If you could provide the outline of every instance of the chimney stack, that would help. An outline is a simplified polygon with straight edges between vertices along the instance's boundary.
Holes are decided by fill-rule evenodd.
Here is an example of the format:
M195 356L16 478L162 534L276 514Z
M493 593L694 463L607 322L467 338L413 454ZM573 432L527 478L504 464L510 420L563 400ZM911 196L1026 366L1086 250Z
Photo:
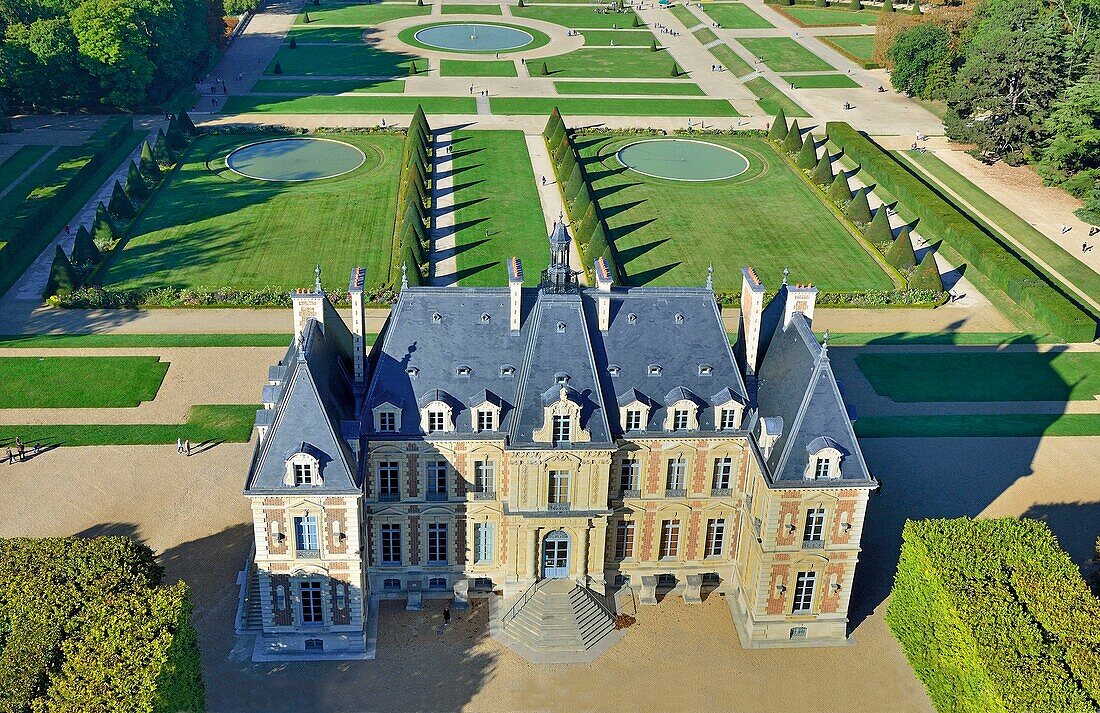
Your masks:
M352 335L353 369L354 384L358 386L365 383L366 375L365 328L364 324L365 320L363 292L366 270L362 267L352 268L349 284L349 291L352 315L351 331Z
M522 264L519 258L514 256L508 259L508 280L510 299L509 313L510 317L510 330L515 331L520 330L522 314L521 310L522 288L524 278Z
M800 285L787 285L784 309L784 329L788 326L794 313L803 313L812 327L816 297L818 290L810 284Z
M594 261L594 272L596 283L599 293L597 301L598 311L598 324L600 331L604 332L608 331L610 322L610 294L613 284L613 280L606 261L602 256Z
M315 281L314 290L298 289L291 293L295 339L300 339L303 335L306 322L311 318L317 320L323 328L324 322L324 301L326 297L320 283L320 267L315 268Z
M757 364L760 341L761 319L765 294L765 288L753 268L747 267L742 269L743 279L740 310L740 325L741 337L744 346L745 370L747 376L755 376L757 369Z

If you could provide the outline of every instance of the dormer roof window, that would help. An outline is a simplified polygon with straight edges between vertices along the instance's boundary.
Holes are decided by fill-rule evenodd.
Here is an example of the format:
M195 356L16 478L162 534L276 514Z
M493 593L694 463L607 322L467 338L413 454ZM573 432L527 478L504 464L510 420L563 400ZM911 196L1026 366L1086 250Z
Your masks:
M701 376L708 376L712 375L713 371L713 366L709 364L700 364L698 370L698 374Z
M324 453L311 444L304 442L285 455L286 470L283 481L286 486L301 487L318 486L323 484L323 479L321 473L321 462L327 459Z
M491 316L490 314L486 312L481 314L480 319L481 323L489 323L491 320Z
M662 371L662 367L657 364L650 364L647 368L647 374L652 377L659 377Z
M683 324L685 319L683 314L681 313L676 313L674 317L674 322L677 324Z
M472 368L466 365L459 365L456 370L456 375L460 377L469 377L472 373Z
M608 365L608 371L611 376L616 377L621 374L621 368L616 365Z
M500 376L503 378L510 378L514 376L515 372L515 367L511 365L502 365L500 369Z
M406 369L406 374L411 378L416 378L419 372L419 368L412 366L407 368Z
M628 324L634 325L637 321L637 315L633 313L629 313L627 317Z
M440 324L442 321L442 315L437 312L432 314L431 319L432 324Z
M566 323L562 321L559 321L556 326L556 332L560 334L566 332Z
M841 446L831 438L822 436L814 439L807 445L808 462L804 473L804 477L811 480L828 479L837 479L841 477L841 462L845 453Z

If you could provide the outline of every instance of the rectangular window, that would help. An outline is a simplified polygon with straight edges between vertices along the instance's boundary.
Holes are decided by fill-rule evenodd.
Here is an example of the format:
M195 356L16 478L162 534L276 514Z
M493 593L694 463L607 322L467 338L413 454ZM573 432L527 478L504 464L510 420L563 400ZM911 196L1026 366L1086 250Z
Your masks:
M401 565L401 524L383 524L380 529L381 561L381 565Z
M720 430L736 430L736 418L737 412L733 409L721 409L720 426Z
M295 485L313 485L313 473L311 465L297 463L293 465L294 473L294 477Z
M317 581L302 581L301 587L302 624L323 624L323 615L321 582Z
M620 491L634 490L638 489L638 477L640 473L640 464L638 460L633 458L622 459L620 470Z
M810 509L807 513L803 541L822 541L823 536L825 517L825 510L822 508Z
M569 504L570 471L550 471L548 485L548 502L551 504Z
M446 495L447 491L447 463L445 460L429 461L426 468L427 480L427 492L432 495Z
M319 549L316 517L312 515L294 517L296 544L296 550L315 551Z
M797 574L795 590L794 594L793 613L807 613L811 611L816 581L816 572L811 571L807 572L800 572Z
M475 492L482 493L491 493L496 491L495 472L495 463L492 461L474 461L474 480Z
M383 412L379 414L379 431L384 432L396 432L396 414L393 412Z
M444 413L438 410L428 411L428 433L442 432L444 429Z
M553 416L553 441L555 444L560 443L566 443L571 442L571 429L572 421L570 416Z
M626 418L626 431L642 430L643 428L642 418L643 412L639 409L632 409L627 411Z
M494 523L475 523L474 528L474 563L490 562L494 560L495 545L494 540Z
M489 410L482 410L478 412L478 431L490 431L495 430L495 422L494 413Z
M635 524L633 520L624 520L618 522L616 535L615 550L615 556L619 559L626 559L634 557L634 540Z
M669 461L666 482L666 489L671 490L684 490L686 487L686 461L682 456Z
M678 556L680 525L680 520L667 520L662 522L659 557L662 559L675 558Z
M383 461L378 464L379 490L379 496L385 498L396 499L399 495L399 463L396 461Z
M689 412L684 409L678 409L674 411L673 420L673 430L678 431L683 430L687 430L689 426Z
M445 523L430 523L427 528L427 561L429 565L447 564L448 560L448 525Z
M831 468L830 467L830 460L826 458L817 458L815 466L815 476L818 478L825 478L829 477Z
M712 488L723 490L731 488L733 468L733 461L732 457L715 458Z
M723 555L725 534L725 519L709 519L707 525L705 550L704 557L720 557Z

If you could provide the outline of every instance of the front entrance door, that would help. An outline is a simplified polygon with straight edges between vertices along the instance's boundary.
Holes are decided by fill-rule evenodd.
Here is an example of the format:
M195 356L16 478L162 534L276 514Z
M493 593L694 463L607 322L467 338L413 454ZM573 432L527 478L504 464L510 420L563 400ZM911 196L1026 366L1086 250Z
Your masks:
M567 578L569 574L569 549L570 539L568 534L560 529L547 535L544 541L543 566L543 576L547 578Z

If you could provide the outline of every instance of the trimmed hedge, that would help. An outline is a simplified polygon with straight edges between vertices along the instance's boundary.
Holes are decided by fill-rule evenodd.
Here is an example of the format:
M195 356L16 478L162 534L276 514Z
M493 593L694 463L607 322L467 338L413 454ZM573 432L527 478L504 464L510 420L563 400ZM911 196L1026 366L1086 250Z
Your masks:
M921 220L921 231L928 240L940 240L960 254L975 269L988 278L1035 319L1067 342L1090 342L1097 336L1097 324L1091 315L1082 309L1043 272L1018 253L1001 237L987 232L976 223L945 200L932 187L899 163L870 139L844 122L829 122L826 127L828 138L898 200L900 209Z
M937 710L997 712L1022 711L1095 711L1100 705L1100 599L1091 593L1076 567L1044 521L1011 518L978 520L963 519L910 521L905 524L901 554L886 619Z
M426 227L428 218L426 206L430 179L433 165L430 155L432 144L432 132L422 108L418 105L408 129L403 153L400 186L394 230L394 274L402 275L402 265L405 269L404 276L410 287L422 284L429 264L427 256L430 245L430 238Z
M76 538L0 539L0 666L0 697L5 711L83 711L102 710L195 711L205 709L199 650L185 583L159 587L163 573L151 549L126 537Z

